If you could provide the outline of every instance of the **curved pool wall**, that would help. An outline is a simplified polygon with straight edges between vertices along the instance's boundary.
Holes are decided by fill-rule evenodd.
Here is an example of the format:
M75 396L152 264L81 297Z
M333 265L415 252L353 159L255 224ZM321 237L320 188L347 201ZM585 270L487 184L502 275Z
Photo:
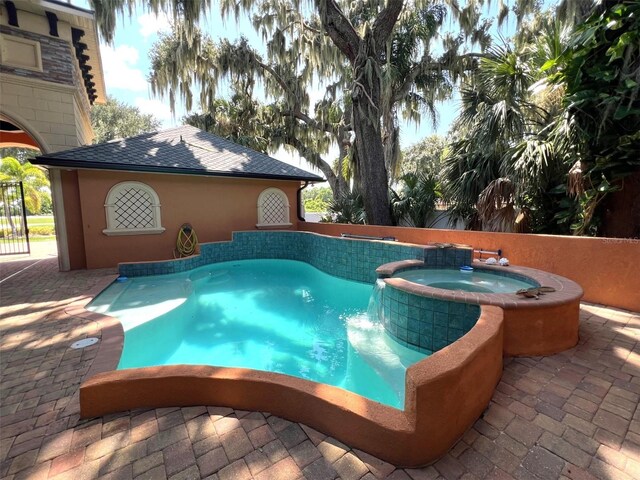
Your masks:
M111 326L105 332L90 374L80 389L81 416L87 418L130 409L198 405L219 405L248 410L267 411L293 421L299 421L398 466L419 466L431 463L446 453L482 413L488 404L502 373L502 355L513 342L507 340L505 314L516 307L505 301L481 303L477 297L458 297L459 293L418 286L399 279L385 278L386 289L399 291L396 311L405 312L403 299L407 299L407 323L412 298L435 311L439 304L427 300L443 300L450 316L464 308L462 328L452 327L452 336L447 332L447 346L408 368L405 379L405 407L400 410L380 404L339 388L281 374L236 368L176 365L116 371L124 338L122 326L111 319L102 320ZM414 264L442 267L454 267L471 263L472 248L442 248L389 242L337 238L302 232L237 232L232 241L201 245L200 255L185 259L120 265L120 274L124 276L150 275L179 272L210 263L250 258L280 258L304 261L331 274L349 279L373 283L387 269ZM104 316L86 312L93 321Z
M538 299L528 298L511 293L486 293L436 288L392 276L406 270L432 267L419 260L405 260L382 265L377 270L378 277L385 283L383 303L391 303L391 320L386 319L386 309L384 322L387 332L402 343L405 331L401 327L407 326L408 331L417 324L419 331L433 332L431 338L406 334L409 344L417 339L418 343L413 346L424 351L431 339L434 350L466 333L470 327L474 311L485 305L496 306L502 308L504 320L504 355L509 356L533 356L554 354L575 346L578 341L580 299L583 294L582 287L567 278L530 268L514 266L492 266L476 260L472 263L475 270L513 278L539 286L553 287L556 291L541 295Z
M411 293L387 284L384 288L382 298L381 320L388 334L401 344L427 354L437 351L449 345L465 335L474 326L480 315L480 307L476 305L431 298Z
M114 345L123 340L122 327L103 340L88 379L82 383L80 390L80 417L87 418L139 408L152 408L207 405L226 406L244 410L266 411L293 421L301 422L397 466L417 467L431 463L444 455L484 411L502 374L503 323L500 308L483 306L481 315L469 333L456 342L408 368L405 380L405 409L399 410L365 398L343 389L282 374L247 369L181 365L115 370L120 354ZM83 316L98 322L101 315L87 311ZM112 330L120 324L112 323Z

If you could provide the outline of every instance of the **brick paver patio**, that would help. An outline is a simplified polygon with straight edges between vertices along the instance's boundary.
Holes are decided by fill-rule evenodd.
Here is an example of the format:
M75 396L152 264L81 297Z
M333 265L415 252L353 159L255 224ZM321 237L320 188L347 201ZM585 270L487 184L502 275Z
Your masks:
M75 351L68 347L73 341L89 336L101 336L99 324L59 314L66 305L82 300L86 293L115 272L111 270L58 273L56 258L45 259L23 271L12 263L0 263L0 278L17 273L0 284L0 362L2 367L0 390L0 478L194 479L199 478L224 479L369 479L502 478L640 479L640 314L586 304L581 309L580 343L575 349L550 357L506 359L503 377L486 412L442 460L423 469L398 469L309 428L262 412L248 412L213 406L132 411L89 420L79 420L78 386L94 360L97 346Z

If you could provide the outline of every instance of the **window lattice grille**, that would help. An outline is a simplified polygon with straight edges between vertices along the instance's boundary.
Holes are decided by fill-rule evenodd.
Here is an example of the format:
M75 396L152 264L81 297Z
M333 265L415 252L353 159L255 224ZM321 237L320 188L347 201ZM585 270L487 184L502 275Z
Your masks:
M271 192L266 195L262 206L263 210L263 222L267 224L279 224L286 223L288 220L286 215L287 211L287 207L282 196L275 192Z
M106 227L102 232L106 235L127 235L160 234L165 231L161 223L161 209L160 200L154 189L145 183L132 181L126 181L114 185L108 193L105 201Z
M155 221L153 209L153 201L149 193L137 188L127 188L118 193L114 203L114 212L115 228L120 229L130 229L153 228L155 225Z

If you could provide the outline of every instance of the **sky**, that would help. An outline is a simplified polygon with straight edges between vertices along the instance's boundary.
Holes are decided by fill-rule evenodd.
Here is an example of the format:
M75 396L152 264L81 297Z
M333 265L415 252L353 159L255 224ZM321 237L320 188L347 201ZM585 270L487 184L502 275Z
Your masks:
M153 96L146 78L150 69L149 52L161 32L170 32L170 23L167 17L144 13L140 8L133 16L124 18L119 16L113 44L101 43L101 53L107 94L136 107L143 113L152 114L162 122L163 128L181 125L181 119L187 113L181 103L177 100L175 116L171 113L168 100ZM417 125L413 123L401 123L401 148L407 148L427 136L433 134L445 135L456 116L457 99L438 104L438 123L435 129L430 121L424 121ZM261 41L248 20L241 20L239 25L233 20L222 21L215 5L202 29L215 39L226 38L233 40L243 35L247 37L252 45L260 45ZM275 158L310 170L309 164L282 149L272 154ZM91 8L86 0L73 0L72 3L83 8ZM327 159L337 155L337 148L327 154Z

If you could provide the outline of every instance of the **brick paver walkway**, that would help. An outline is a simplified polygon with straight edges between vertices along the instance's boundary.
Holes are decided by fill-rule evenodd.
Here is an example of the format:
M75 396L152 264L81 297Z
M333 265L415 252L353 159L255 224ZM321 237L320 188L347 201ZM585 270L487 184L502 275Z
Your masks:
M569 351L551 357L507 359L503 377L486 412L442 460L424 469L399 469L304 426L264 413L209 406L132 411L89 420L79 420L77 392L81 379L95 358L96 346L74 351L68 345L80 338L100 335L99 327L91 321L59 315L64 306L76 301L114 271L57 272L56 259L46 259L0 284L0 360L2 368L0 390L0 478L199 479L291 479L303 477L314 479L391 479L556 478L621 480L640 477L640 345L640 314L583 304L580 345Z

